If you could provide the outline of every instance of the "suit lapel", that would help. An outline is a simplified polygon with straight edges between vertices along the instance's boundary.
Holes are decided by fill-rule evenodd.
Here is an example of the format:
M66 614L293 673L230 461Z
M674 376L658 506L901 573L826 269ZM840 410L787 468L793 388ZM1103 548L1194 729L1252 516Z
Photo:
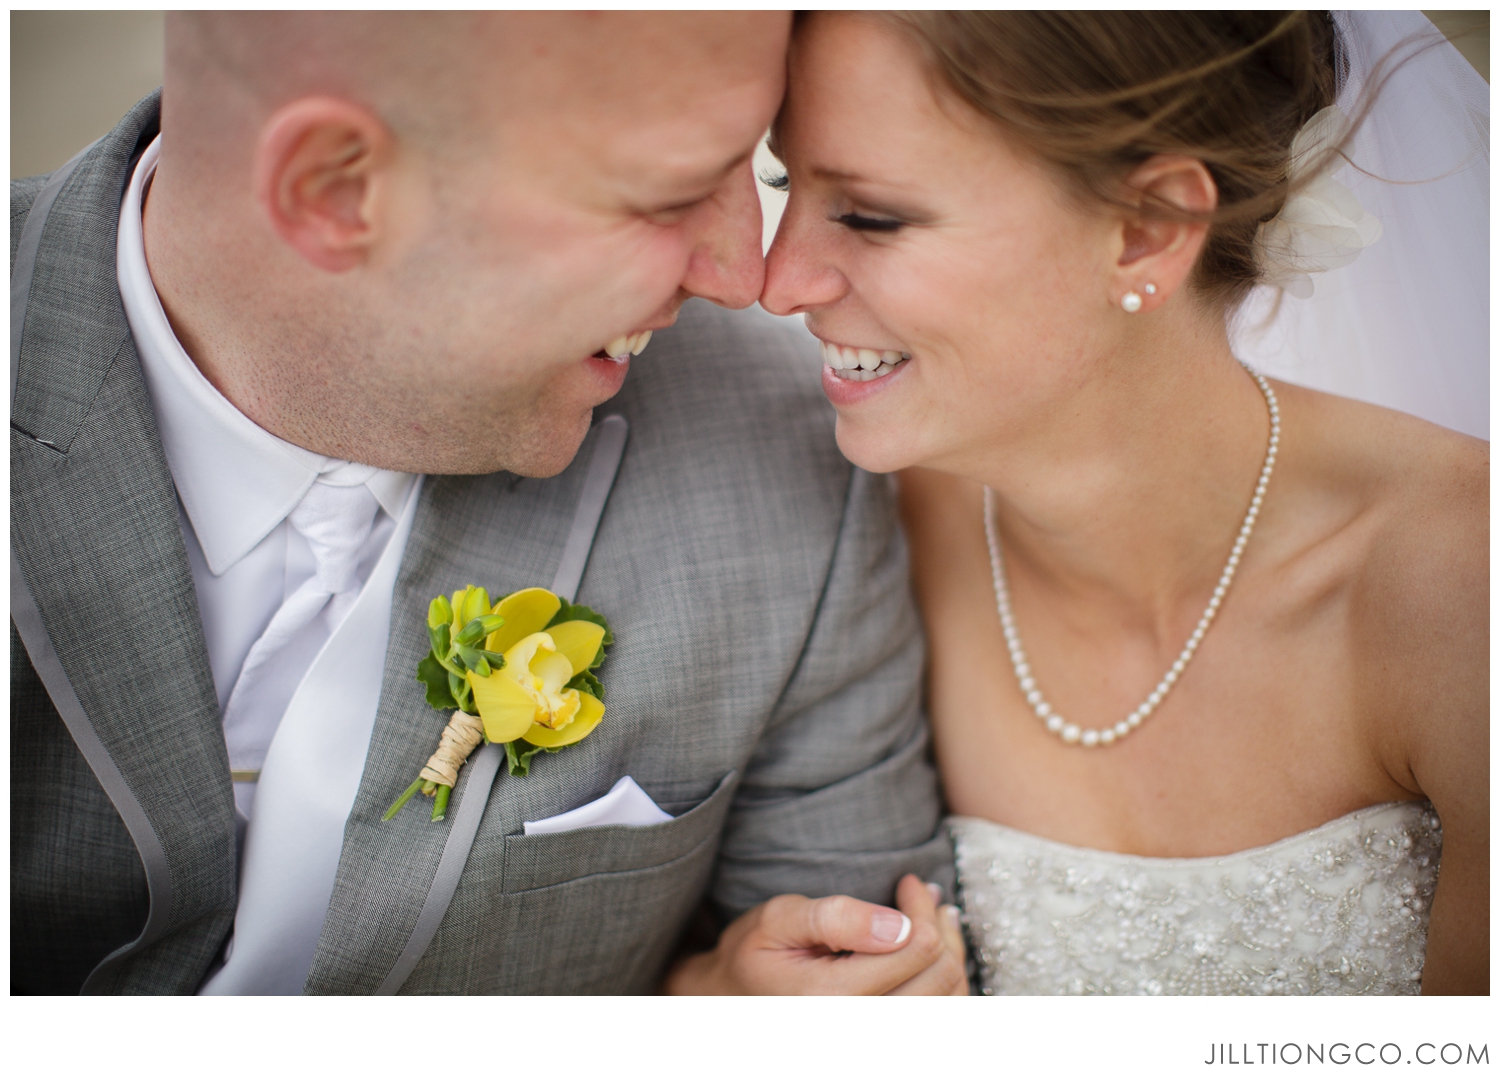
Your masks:
M40 613L40 624L93 732L161 845L168 885L152 885L153 902L167 898L171 907L149 913L163 941L126 947L96 972L90 988L122 989L176 975L178 989L194 989L232 922L235 897L233 808L227 756L197 602L178 520L175 491L115 282L115 240L121 192L134 157L156 132L157 100L146 99L81 162L59 193L43 232L30 290L16 375L11 442L11 536L14 559Z
M455 826L477 809L465 803L470 785L486 773L478 752L461 773L445 823L433 823L422 810L408 808L388 823L381 820L384 811L422 765L436 744L446 717L428 707L414 668L427 651L426 608L432 597L471 583L486 586L492 595L571 578L575 587L624 444L623 419L596 424L569 469L550 480L526 480L507 475L429 478L405 554L392 605L392 621L380 704L358 796L345 830L345 840L333 896L307 984L310 993L370 993L382 988L399 962L406 972L427 941L412 935L436 928L452 891L432 899L435 878L442 887L440 866L461 868L469 848L447 848ZM501 833L521 828L518 817L500 819ZM487 780L474 785L494 813ZM609 462L607 477L595 453Z

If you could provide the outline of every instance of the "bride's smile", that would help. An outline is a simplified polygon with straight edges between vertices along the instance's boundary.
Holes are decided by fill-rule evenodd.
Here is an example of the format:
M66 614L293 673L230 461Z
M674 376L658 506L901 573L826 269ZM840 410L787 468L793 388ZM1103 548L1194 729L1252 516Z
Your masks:
M801 313L824 346L824 388L839 412L838 439L845 454L867 470L884 471L970 456L981 436L1061 417L1076 407L1086 356L1100 349L1095 311L1111 284L1106 270L1087 257L1108 223L1101 213L1079 211L1045 170L1017 155L979 118L936 92L911 43L865 20L812 20L798 36L789 64L792 88L772 141L788 163L789 203L767 258L767 285L761 303L776 314ZM851 362L850 349L908 355L906 364Z
M977 13L816 14L800 18L790 51L788 95L772 133L790 199L768 255L762 304L774 314L801 314L822 347L824 391L836 410L838 446L858 466L899 475L915 583L928 634L928 705L968 897L970 920L992 990L1052 992L1064 976L1089 991L1189 990L1147 959L1067 956L1134 935L1108 901L1125 855L1173 914L1209 937L1225 917L1260 921L1288 899L1257 888L1231 909L1213 895L1301 856L1344 855L1342 842L1394 841L1408 853L1362 867L1406 909L1384 948L1348 941L1346 956L1385 969L1348 982L1292 971L1293 990L1411 990L1427 944L1426 989L1472 988L1462 929L1483 907L1485 704L1485 444L1403 415L1260 377L1236 360L1226 321L1265 272L1257 230L1288 202L1291 143L1337 92L1335 27L1328 15ZM1238 992L1298 959L1273 948L1217 958L1201 989ZM1082 911L1083 888L1048 890L1052 869L1099 873L1099 922L1049 950L1036 933ZM1444 873L1427 941L1422 925L1441 843ZM1297 875L1306 892L1349 884L1308 870ZM1233 55L1254 74L1229 73L1213 58ZM1331 945L1314 911L1301 929ZM1148 931L1141 945L1183 955Z

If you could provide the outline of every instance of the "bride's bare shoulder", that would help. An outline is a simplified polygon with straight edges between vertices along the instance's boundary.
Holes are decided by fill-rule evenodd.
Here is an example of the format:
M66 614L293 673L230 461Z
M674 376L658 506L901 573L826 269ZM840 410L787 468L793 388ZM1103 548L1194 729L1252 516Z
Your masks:
M1314 486L1355 503L1360 554L1351 574L1351 621L1370 704L1404 723L1428 711L1472 709L1486 690L1489 544L1488 443L1391 410L1286 385L1283 413L1298 424L1305 439L1302 458Z
M1417 571L1436 558L1487 561L1489 443L1391 409L1285 384L1277 389L1305 447L1300 456L1313 484L1350 493L1370 525L1369 568L1376 572L1397 569Z

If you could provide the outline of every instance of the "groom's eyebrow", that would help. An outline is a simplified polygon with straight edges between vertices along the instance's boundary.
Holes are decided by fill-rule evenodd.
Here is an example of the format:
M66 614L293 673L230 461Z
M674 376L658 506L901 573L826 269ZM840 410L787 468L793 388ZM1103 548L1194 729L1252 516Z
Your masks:
M675 170L667 182L674 188L684 190L696 189L702 187L716 187L727 177L746 163L753 155L753 150L749 153L743 153L715 168L711 165L706 165L700 170L697 166Z

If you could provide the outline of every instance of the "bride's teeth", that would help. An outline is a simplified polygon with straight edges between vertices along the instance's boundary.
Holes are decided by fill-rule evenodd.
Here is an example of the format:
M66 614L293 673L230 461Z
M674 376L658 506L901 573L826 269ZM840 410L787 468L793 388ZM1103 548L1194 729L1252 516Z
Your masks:
M652 331L646 330L638 334L631 340L630 350L632 355L639 355L645 348L650 341L652 336Z
M610 341L605 347L606 352L612 359L621 360L629 357L631 351L628 337L622 335Z
M835 372L836 376L844 380L864 382L886 376L909 357L906 353L894 350L877 351L873 349L846 347L820 340L820 345L824 364Z

